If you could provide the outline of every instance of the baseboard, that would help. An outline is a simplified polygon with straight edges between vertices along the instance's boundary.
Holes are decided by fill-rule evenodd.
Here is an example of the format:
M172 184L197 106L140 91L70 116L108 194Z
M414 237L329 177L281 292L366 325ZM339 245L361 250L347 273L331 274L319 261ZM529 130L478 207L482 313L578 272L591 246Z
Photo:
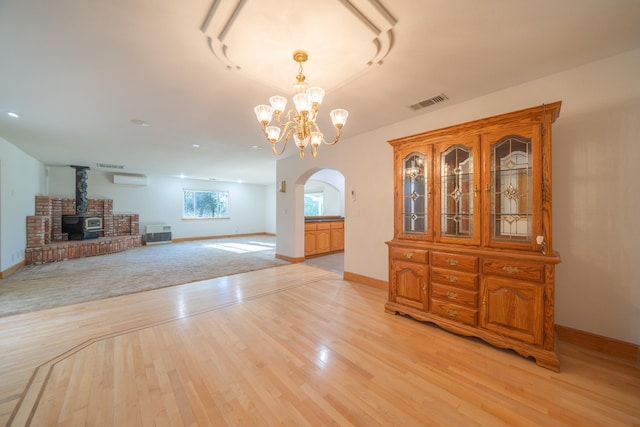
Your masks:
M22 261L14 265L3 271L0 271L0 280L8 277L19 269L25 265L25 261L23 259Z
M246 233L223 235L207 236L203 236L183 238L172 238L173 243L193 241L204 240L217 239L228 238L241 237L266 235L269 236L276 236L273 233L261 232L258 233Z
M585 348L620 358L634 363L640 366L640 346L638 345L594 334L559 325L555 325L555 330L559 340Z
M305 261L305 257L290 257L285 255L279 254L275 254L275 258L283 260L288 262L295 263L300 263Z
M367 285L384 290L388 290L388 285L387 281L385 281L365 276L350 272L344 271L343 274L343 279L346 280Z

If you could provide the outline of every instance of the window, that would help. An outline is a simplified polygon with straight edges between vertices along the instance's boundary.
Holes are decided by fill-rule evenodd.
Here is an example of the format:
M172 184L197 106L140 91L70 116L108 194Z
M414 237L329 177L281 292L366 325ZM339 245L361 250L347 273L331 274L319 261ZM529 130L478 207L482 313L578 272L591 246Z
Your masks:
M188 190L183 190L183 218L228 218L228 201L229 193L224 191L210 191Z
M304 193L304 216L322 216L324 213L324 195L321 191L316 193Z

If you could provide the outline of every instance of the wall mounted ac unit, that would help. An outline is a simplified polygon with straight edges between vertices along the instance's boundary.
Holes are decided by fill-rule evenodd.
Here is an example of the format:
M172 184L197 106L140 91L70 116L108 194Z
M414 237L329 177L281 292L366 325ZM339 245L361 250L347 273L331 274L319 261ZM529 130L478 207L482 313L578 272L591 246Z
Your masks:
M146 230L145 237L147 245L154 244L171 243L171 225L147 225Z
M145 186L147 185L147 176L143 175L131 175L113 174L113 183L116 184L130 185Z

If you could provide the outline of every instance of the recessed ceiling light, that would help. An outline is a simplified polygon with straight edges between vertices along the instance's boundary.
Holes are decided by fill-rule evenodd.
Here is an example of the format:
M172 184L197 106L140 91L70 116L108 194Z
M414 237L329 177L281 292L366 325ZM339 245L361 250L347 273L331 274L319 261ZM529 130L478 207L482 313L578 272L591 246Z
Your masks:
M201 147L200 146L199 144L192 144L192 147L197 148Z
M149 127L150 125L149 123L143 120L137 119L132 119L131 122L132 123L142 127Z
M252 145L251 148L255 150L258 150L263 148L262 146L254 145Z
M8 112L7 115L13 118L19 118L20 116L20 115L14 112Z

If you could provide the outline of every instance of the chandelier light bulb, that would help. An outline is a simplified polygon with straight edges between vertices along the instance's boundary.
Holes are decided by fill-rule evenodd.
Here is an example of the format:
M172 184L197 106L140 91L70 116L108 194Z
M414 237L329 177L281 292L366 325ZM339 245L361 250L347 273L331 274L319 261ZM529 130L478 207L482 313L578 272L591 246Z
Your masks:
M320 105L321 104L325 94L325 92L322 88L318 87L312 87L306 90L306 92L310 102L314 104Z
M317 147L322 143L323 137L322 133L318 132L312 132L311 137L311 144L313 147Z
M309 137L301 138L300 139L296 133L294 136L294 140L297 146L301 149L303 149L308 145L309 141Z
M279 111L280 113L284 111L287 103L287 99L285 97L281 96L272 96L269 100L271 105L276 112L277 115Z
M335 109L330 112L330 116L333 124L336 128L343 127L346 122L348 117L348 113L346 110L342 109Z
M299 93L301 94L296 94L293 98L296 109L298 113L309 112L311 108L310 107L309 97L308 97L306 93Z
M280 136L281 130L281 128L277 126L268 126L266 129L268 141L274 142L278 140Z
M266 126L271 120L273 112L273 107L266 105L259 105L254 108L254 111L259 122L264 124Z

